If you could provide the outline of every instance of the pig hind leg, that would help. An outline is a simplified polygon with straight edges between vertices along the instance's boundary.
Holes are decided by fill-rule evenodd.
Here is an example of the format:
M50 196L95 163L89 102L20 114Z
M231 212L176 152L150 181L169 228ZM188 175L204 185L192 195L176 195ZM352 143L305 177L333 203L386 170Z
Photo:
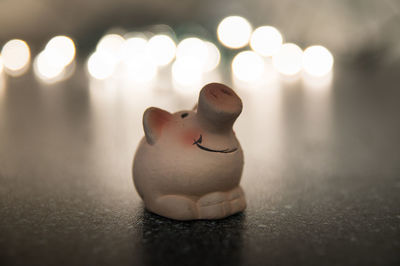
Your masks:
M227 192L215 192L207 194L201 197L197 202L198 210L200 219L220 219L244 210L246 205L244 194L242 188L239 186Z
M177 220L189 220L198 219L198 212L197 207L194 201L188 197L181 195L166 195L162 196L158 196L155 200L145 201L145 205L148 210L159 215L169 218Z
M243 211L246 207L246 203L245 196L243 189L239 186L234 189L230 191L229 195L229 199L232 212L232 214Z

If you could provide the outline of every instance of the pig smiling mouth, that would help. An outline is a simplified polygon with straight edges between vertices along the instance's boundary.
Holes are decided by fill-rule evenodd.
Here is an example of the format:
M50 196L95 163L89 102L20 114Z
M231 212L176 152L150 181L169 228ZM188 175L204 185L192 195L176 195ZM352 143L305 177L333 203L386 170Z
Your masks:
M229 149L229 148L221 150L217 150L211 149L201 145L202 141L202 136L200 133L200 136L198 140L194 140L193 146L194 145L195 145L201 149L209 152L226 153L231 153L237 150L237 148Z

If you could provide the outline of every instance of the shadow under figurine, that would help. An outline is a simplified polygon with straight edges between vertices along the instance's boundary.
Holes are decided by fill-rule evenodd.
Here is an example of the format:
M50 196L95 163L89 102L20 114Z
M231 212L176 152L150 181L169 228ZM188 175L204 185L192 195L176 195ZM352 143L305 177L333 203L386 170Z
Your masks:
M178 220L213 219L220 219L244 210L246 206L245 195L239 184L243 168L243 152L232 128L236 119L242 111L242 102L233 90L223 84L213 83L204 86L200 93L197 108L193 111L181 111L172 114L159 108L149 107L143 115L143 123L145 136L141 141L136 152L133 165L133 178L135 186L147 209L152 212L162 216Z

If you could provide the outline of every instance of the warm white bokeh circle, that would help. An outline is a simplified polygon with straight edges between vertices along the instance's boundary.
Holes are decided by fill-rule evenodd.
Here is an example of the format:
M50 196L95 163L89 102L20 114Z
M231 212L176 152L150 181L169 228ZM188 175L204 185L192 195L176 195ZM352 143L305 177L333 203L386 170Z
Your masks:
M54 60L56 54L54 50L46 50L46 49L39 53L35 58L33 66L34 72L37 76L43 80L51 80L56 78L61 75L64 69L64 66L59 64L58 60Z
M101 38L96 47L96 50L101 52L105 52L112 56L117 60L123 46L125 42L125 40L121 35L115 34L107 34Z
M325 75L329 73L332 69L334 61L333 57L329 50L325 47L318 45L314 45L316 46L311 46L306 49L303 54L303 67L306 73L310 74L312 76L320 77Z
M51 39L47 44L45 48L45 50L51 51L54 57L53 60L55 62L61 66L66 66L68 65L74 60L76 51L75 46L75 45L72 39L66 36L56 36Z
M245 82L253 82L257 81L261 79L264 72L265 66L263 58L256 53L252 51L243 51L235 56L232 62L232 67L233 75L239 80Z
M135 58L146 53L147 53L147 40L141 37L133 37L126 40L121 47L121 49L120 53L123 61L126 61L135 60Z
M1 55L0 53L0 76L2 74L4 69L3 62Z
M7 73L11 75L16 75L16 76L21 74L26 70L28 65L30 61L30 50L28 45L24 40L14 39L7 42L3 47L1 52L3 60L3 64Z
M251 48L256 52L264 56L271 56L277 53L281 47L283 39L281 33L275 28L271 26L261 26L254 30L251 36L250 43Z
M219 50L216 45L211 42L202 40L198 38L194 37L190 37L183 40L178 44L176 54L176 60L184 62L192 68L200 69L203 72L209 72L215 69L219 65L221 56Z
M226 47L235 49L243 47L247 45L249 41L252 30L252 26L245 18L238 16L230 16L223 19L218 26L217 30L217 34L220 41Z
M205 61L205 57L207 56L207 48L205 44L201 39L195 37L192 37L184 39L178 44L176 54L177 59L179 59L191 57L197 59L201 61Z
M190 65L196 65L201 69L203 69L207 61L208 53L207 47L204 41L198 38L194 37L190 37L183 40L178 44L176 52L176 60L182 61L182 59L186 63Z
M274 55L272 60L274 68L280 73L286 75L294 75L300 72L302 68L302 61L303 53L300 47L295 44L291 43L285 43L278 52Z
M104 51L95 51L89 58L87 64L88 71L91 76L95 78L100 80L108 78L113 74L117 63L115 57L114 57L110 54Z
M164 66L168 64L175 58L176 46L174 41L169 36L165 35L156 35L149 39L147 46L148 46L149 52L155 63L160 66Z
M205 43L207 50L207 59L204 66L204 71L207 72L214 70L219 65L221 56L220 53L220 52L216 45L211 42L206 41L203 43Z
M152 81L156 77L157 73L157 66L153 60L149 56L149 54L145 53L143 54L139 54L129 60L125 60L125 65L126 76L128 80L132 80L136 83L147 83Z
M180 86L186 87L187 86L192 86L197 84L202 81L203 70L202 66L193 62L190 58L182 58L184 59L179 59L175 61L172 65L172 69L171 70L173 81Z

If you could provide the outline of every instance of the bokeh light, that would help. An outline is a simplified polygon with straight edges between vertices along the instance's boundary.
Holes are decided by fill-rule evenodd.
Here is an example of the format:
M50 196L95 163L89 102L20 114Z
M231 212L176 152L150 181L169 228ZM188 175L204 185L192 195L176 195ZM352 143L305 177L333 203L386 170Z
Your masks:
M13 76L18 76L23 74L28 68L30 60L30 50L28 45L24 40L14 39L7 42L3 47L1 52L3 59L3 64L7 73Z
M0 55L0 77L3 73L4 68L3 64L3 60L1 54Z
M130 60L125 60L125 76L128 80L133 81L136 83L147 83L152 81L156 77L157 73L157 66L147 52L143 54L139 54Z
M183 61L187 64L194 65L189 68L195 69L199 69L203 72L209 72L215 69L219 65L220 59L220 53L218 48L213 43L206 41L200 39L195 37L191 37L183 40L179 43L177 47L176 58L177 61Z
M71 76L75 68L74 62L76 51L75 45L72 39L66 36L59 35L61 36L56 36L49 40L44 50L39 53L36 57L33 64L33 69L36 76L42 81L46 83L54 83L65 79Z
M334 61L333 57L329 50L324 47L319 45L314 45L316 46L311 46L306 49L303 54L303 68L308 74L312 76L319 77L327 75L332 69Z
M206 41L203 43L205 43L207 50L207 58L204 67L204 71L207 72L214 70L219 65L221 56L220 53L219 49L216 46L216 45L211 42Z
M154 53L157 48L161 48L157 44L151 48L148 41L143 37L131 37L126 40L122 47L122 72L124 79L131 83L138 83L142 84L151 82L155 78L157 74L157 62L161 63L165 63L167 59L163 58L161 61L157 61L151 50L152 48ZM158 50L157 53L161 53Z
M89 58L87 64L87 68L90 75L95 78L100 80L108 78L113 74L116 67L117 62L115 58L110 54L105 51L95 51Z
M169 36L160 34L162 35L156 35L151 38L148 42L148 46L149 52L155 63L160 66L164 66L168 64L174 59L176 50L176 46L174 41Z
M207 47L204 42L200 39L195 37L191 37L189 38L184 39L177 45L176 58L178 60L184 60L188 63L192 65L198 65L202 68L203 68L206 62L208 54Z
M284 43L281 48L273 57L273 65L276 70L280 73L286 75L290 75L288 76L294 75L300 72L302 68L302 58L303 54L301 48L295 44L291 43Z
M121 52L123 61L129 61L133 60L137 57L144 53L146 53L147 45L147 40L141 37L131 37L126 40L121 47Z
M234 77L241 81L250 83L258 81L262 78L264 71L264 67L265 67L263 58L256 53L252 51L243 51L235 56L232 62L232 69Z
M283 39L281 33L275 28L271 26L261 26L254 30L251 36L250 43L251 48L256 52L263 56L271 56L277 53L281 47Z
M112 56L117 60L120 55L121 49L124 43L125 43L125 39L121 36L117 34L107 34L101 38L96 47L96 50L100 52L105 52Z
M0 75L0 103L4 95L5 91L5 78L3 74L1 72Z
M326 74L322 76L313 76L308 73L304 70L302 77L303 84L305 85L304 87L306 90L318 92L327 92L331 90L332 84L333 75L332 71L331 71Z
M71 63L74 60L76 51L75 46L75 45L72 39L66 36L56 36L51 39L47 44L45 48L45 50L50 51L54 58L53 59L54 64L57 64L64 67Z
M50 82L53 81L58 80L63 75L64 67L64 66L59 64L58 60L54 60L54 56L56 56L56 52L53 50L46 50L46 49L37 55L34 61L33 66L34 72L38 78L39 77L42 80Z
M185 88L198 86L203 81L204 73L212 71L218 66L220 59L220 54L218 48L213 44L195 37L191 37L183 40L177 45L176 60L173 64L171 69L173 82L176 86L174 87L180 87Z
M223 19L218 26L217 30L217 34L220 41L226 47L235 49L243 47L247 45L249 41L252 30L252 26L245 18L238 16L230 16Z
M173 81L179 86L184 87L196 86L195 85L200 83L202 79L203 71L202 67L200 64L196 64L191 58L187 57L175 61L172 65L172 71L171 69Z

